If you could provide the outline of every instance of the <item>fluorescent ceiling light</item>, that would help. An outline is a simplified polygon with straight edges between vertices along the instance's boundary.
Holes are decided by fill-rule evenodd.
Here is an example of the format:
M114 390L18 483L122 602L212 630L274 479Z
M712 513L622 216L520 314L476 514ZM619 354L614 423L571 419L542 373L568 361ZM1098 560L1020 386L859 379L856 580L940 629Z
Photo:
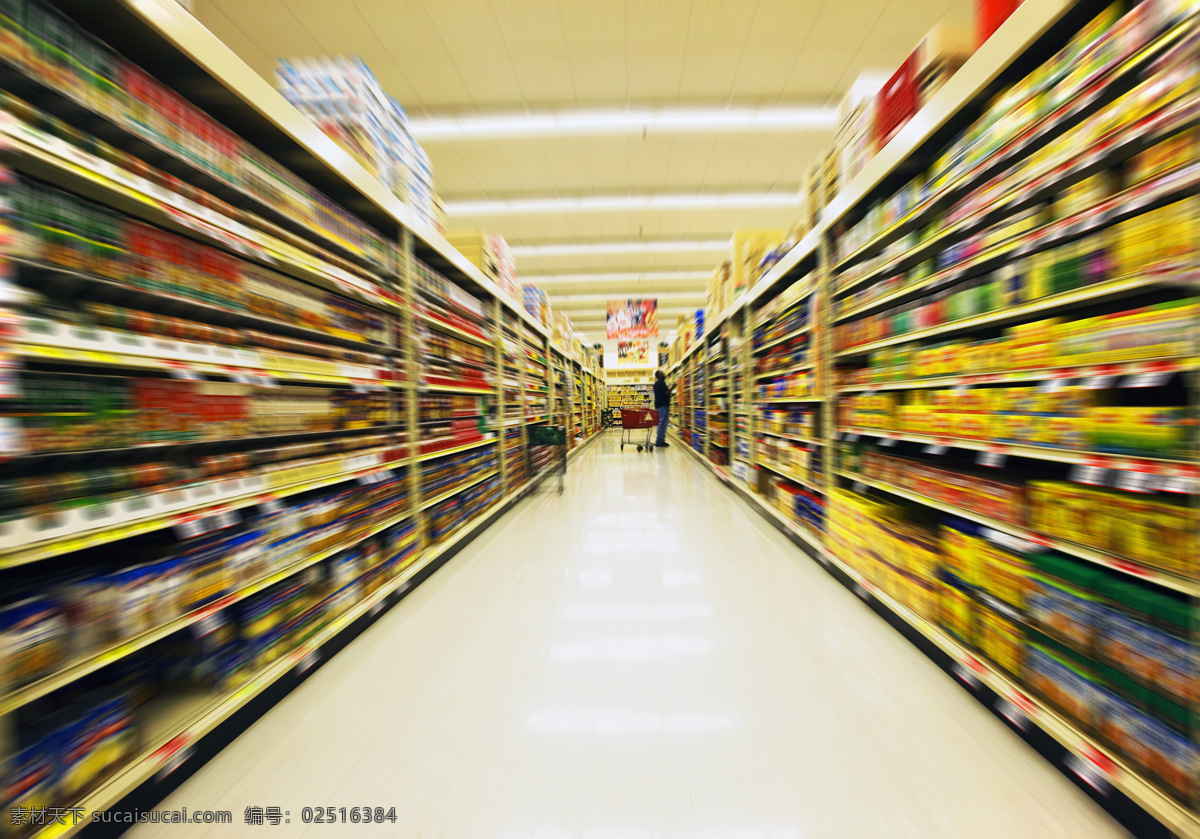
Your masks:
M604 254L631 254L713 252L727 251L731 243L727 238L718 240L678 241L569 243L530 245L514 245L510 248L515 258Z
M422 144L441 141L488 140L507 138L646 134L753 132L797 132L835 129L837 122L836 108L825 106L797 105L788 106L682 108L657 108L547 111L530 113L468 114L419 118L410 118L410 131Z
M708 280L713 271L660 271L656 272L599 273L559 275L519 275L519 282L540 286L556 285L577 283L622 282L640 282Z
M654 194L650 195L592 195L551 198L521 198L473 201L450 201L445 204L446 214L454 216L487 216L553 214L591 212L613 212L639 210L711 210L775 207L799 207L804 195L799 192L768 192L761 193Z

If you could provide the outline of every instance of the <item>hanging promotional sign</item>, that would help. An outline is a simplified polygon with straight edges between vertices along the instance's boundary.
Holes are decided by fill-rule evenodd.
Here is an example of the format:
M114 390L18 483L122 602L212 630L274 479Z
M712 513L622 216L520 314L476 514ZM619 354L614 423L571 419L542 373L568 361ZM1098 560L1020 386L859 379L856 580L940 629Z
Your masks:
M657 299L644 299L642 300L611 300L607 302L606 336L608 340L626 341L633 340L657 339L658 335Z
M651 343L647 341L617 341L617 367L646 367L652 363L650 353Z

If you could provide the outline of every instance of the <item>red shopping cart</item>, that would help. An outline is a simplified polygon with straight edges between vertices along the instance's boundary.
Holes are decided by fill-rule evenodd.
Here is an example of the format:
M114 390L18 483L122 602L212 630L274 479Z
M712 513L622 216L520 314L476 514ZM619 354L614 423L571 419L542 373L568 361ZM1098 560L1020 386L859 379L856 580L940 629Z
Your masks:
M621 443L622 452L625 444L636 445L638 452L649 451L653 448L651 434L658 424L659 414L657 410L644 408L640 409L621 409L622 434ZM644 442L638 442L633 439L632 431L642 429L646 431Z

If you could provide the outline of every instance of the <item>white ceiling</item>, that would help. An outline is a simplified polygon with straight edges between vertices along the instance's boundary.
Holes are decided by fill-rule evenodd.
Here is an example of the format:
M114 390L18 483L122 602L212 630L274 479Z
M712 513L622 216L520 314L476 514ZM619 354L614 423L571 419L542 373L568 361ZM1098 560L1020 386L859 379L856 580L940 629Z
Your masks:
M974 0L679 0L552 3L544 0L264 0L195 0L195 15L257 71L271 79L276 57L358 55L415 119L485 113L520 115L576 109L719 108L777 105L836 105L862 70L897 67L932 26L943 17L969 21ZM583 136L558 134L487 139L426 140L440 195L446 203L600 196L798 192L805 168L834 140L829 127L767 131L673 131L660 128L646 132ZM787 228L799 218L798 205L754 208L569 211L551 207L520 214L477 213L451 217L451 228L480 228L503 234L513 246L565 243L727 239L736 228ZM594 295L598 303L561 305L592 339L599 337L604 295L620 297L692 290L702 306L707 274L722 258L710 248L698 252L522 255L517 268L524 281L537 282L540 275L576 275L574 281L543 284L554 306L563 295ZM694 270L699 279L656 282L636 279L637 274ZM593 273L633 275L626 279L577 277ZM673 331L675 314L663 315L664 334Z

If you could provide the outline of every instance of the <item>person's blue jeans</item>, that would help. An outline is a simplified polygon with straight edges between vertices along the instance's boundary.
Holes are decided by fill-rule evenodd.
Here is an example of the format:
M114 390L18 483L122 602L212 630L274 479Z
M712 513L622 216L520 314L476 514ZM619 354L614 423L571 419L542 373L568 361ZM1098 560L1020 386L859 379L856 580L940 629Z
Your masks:
M662 406L657 408L659 415L657 430L657 437L656 442L660 444L664 443L668 425L669 406Z

